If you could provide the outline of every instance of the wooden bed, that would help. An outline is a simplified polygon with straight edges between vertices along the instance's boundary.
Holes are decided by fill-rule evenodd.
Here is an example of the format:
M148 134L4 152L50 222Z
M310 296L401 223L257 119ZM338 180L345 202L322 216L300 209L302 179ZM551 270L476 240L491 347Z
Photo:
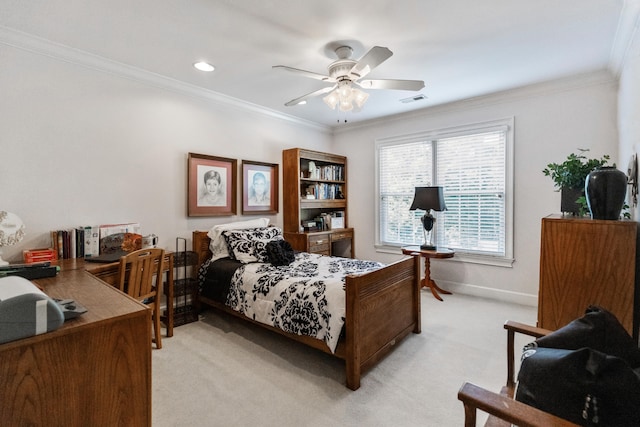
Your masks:
M346 386L353 391L359 388L362 373L374 365L386 355L400 340L411 332L421 333L420 288L420 266L418 257L411 257L388 265L382 268L360 276L346 276L346 314L344 335L333 354L324 342L311 337L292 334L252 320L222 304L199 295L199 303L218 309L288 337L294 340L333 355L344 360L346 369ZM198 267L211 257L207 231L194 231L192 236L193 240L193 250L198 256Z

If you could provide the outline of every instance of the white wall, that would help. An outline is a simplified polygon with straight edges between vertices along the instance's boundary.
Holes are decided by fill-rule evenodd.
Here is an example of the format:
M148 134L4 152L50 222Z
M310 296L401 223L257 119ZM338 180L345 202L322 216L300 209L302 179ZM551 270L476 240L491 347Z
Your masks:
M515 117L515 154L514 263L512 268L482 265L445 260L433 260L432 275L440 285L454 291L486 296L532 305L537 304L541 218L550 214L559 212L560 196L554 189L551 179L543 175L542 170L549 162L560 162L579 147L590 149L590 155L610 154L614 160L617 156L616 101L617 83L610 74L604 72L552 82L440 107L435 107L409 117L344 128L335 137L333 150L349 157L349 214L355 227L357 254L358 258L381 259L388 262L402 256L376 253L374 246L375 173L374 154L376 139L509 117Z
M626 171L632 155L640 152L640 31L635 31L635 37L631 42L621 74L620 78L618 98L620 144L618 161L621 170ZM640 219L640 207L633 205L628 193L628 203L631 209L633 219L637 221Z
M188 218L186 212L187 153L192 152L238 159L238 169L242 159L281 164L282 149L300 146L320 150L328 150L331 137L330 132L240 107L190 95L188 90L164 89L149 83L86 67L82 64L70 62L0 44L0 130L0 157L0 209L16 213L27 224L26 237L20 244L2 249L5 260L19 262L24 249L50 246L49 231L53 229L110 223L137 221L142 224L143 233L155 233L160 236L160 246L173 250L176 236L189 238L193 229L205 229L216 223L240 219L236 217ZM282 224L281 206L280 214L271 216L272 223Z

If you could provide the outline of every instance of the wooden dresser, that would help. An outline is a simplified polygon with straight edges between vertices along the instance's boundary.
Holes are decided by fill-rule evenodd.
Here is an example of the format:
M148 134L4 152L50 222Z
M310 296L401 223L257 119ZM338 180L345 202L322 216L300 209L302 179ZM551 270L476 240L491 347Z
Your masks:
M599 305L612 312L630 334L637 338L637 314L634 320L634 311L637 232L638 224L632 221L595 220L584 218L564 217L560 215L553 215L542 219L539 298L538 311L538 327L555 330L583 315L586 308L589 304Z
M64 260L57 277L33 280L52 298L73 299L88 309L88 312L75 319L67 321L56 331L0 345L0 424L9 426L30 425L38 426L57 425L68 427L95 426L151 426L151 311L146 307L85 271L83 263L68 262Z

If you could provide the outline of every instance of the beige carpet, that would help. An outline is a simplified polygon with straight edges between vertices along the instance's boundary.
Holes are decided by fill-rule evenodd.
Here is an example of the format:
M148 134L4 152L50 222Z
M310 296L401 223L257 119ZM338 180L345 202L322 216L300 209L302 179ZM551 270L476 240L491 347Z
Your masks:
M153 370L153 423L155 427L178 426L463 426L463 406L457 399L457 391L465 380L498 391L506 380L506 334L501 325L508 319L535 325L536 309L462 295L447 295L444 302L436 301L427 290L422 290L422 334L409 334L384 360L363 376L360 390L351 391L344 386L344 362L224 314L206 311L200 321L175 328L174 338L163 339L163 350L152 350Z

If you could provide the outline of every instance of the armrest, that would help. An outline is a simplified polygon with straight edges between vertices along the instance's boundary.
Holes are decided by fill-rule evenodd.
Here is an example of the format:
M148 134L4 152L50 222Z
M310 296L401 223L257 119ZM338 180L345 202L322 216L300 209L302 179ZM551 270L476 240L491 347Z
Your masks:
M458 393L458 399L463 402L465 413L465 427L476 427L476 410L478 409L511 423L518 425L520 427L546 427L550 426L559 427L577 427L577 425L571 422L507 397L482 388L471 383L465 382L462 386Z
M504 323L504 327L508 332L511 331L531 336L537 338L548 335L551 331L546 329L540 328L517 322L512 321L508 321Z
M544 336L550 333L552 331L545 329L536 327L512 321L507 321L504 325L504 327L507 331L507 375L506 388L512 393L515 386L515 382L514 378L515 374L515 353L514 344L515 333L519 333L536 338Z

